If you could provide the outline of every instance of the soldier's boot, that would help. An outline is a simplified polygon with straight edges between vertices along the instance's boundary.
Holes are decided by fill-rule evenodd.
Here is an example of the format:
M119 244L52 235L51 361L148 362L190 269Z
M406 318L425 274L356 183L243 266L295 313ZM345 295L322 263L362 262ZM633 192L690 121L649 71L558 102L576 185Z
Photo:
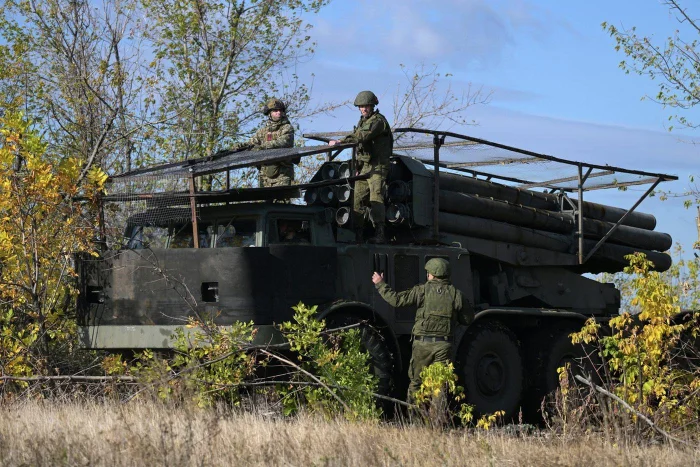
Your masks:
M368 243L377 244L382 244L386 243L385 236L384 228L384 224L378 224L375 228L375 235L368 240Z

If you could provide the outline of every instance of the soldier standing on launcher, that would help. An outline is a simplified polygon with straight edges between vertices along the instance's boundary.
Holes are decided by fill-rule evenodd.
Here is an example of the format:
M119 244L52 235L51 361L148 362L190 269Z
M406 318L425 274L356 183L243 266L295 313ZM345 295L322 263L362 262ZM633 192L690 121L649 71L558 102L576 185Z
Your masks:
M412 353L408 373L410 380L408 400L412 400L413 395L421 386L420 371L434 362L448 362L450 357L456 321L467 326L474 318L473 307L468 303L464 307L462 293L449 283L450 269L449 262L441 258L433 258L426 262L427 280L426 284L419 284L408 290L398 293L390 288L383 280L383 276L374 271L372 280L382 298L394 307L418 305L415 322L412 332Z
M263 107L263 114L269 115L269 119L247 142L234 145L233 150L239 150L252 149L259 150L263 149L292 148L294 143L294 130L286 115L286 106L281 100L271 97ZM283 161L259 167L260 172L259 182L261 187L268 187L290 185L294 178L294 169L291 161Z
M354 205L354 226L358 234L358 240L362 241L365 208L369 203L370 209L370 217L375 229L375 236L368 241L372 243L385 243L385 210L383 194L389 169L389 159L392 154L393 146L393 137L390 126L387 120L375 107L378 103L378 99L372 91L362 91L357 96L353 104L360 109L361 117L353 133L340 140L332 140L328 143L332 146L339 143L358 143L357 164L357 175L372 174L368 180L359 180L355 182Z

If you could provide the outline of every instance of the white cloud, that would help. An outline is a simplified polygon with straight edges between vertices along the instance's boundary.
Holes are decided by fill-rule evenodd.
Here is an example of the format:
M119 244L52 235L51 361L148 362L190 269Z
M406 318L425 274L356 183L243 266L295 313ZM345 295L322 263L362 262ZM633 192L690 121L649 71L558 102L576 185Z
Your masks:
M390 45L392 50L409 50L413 53L421 57L434 57L442 53L449 48L449 44L444 36L429 23L423 21L409 5L403 5L393 10L389 29L387 33L387 44Z
M381 2L364 0L353 4L343 4L345 12L341 17L324 17L322 12L319 21L324 27L317 27L314 35L319 41L319 60L341 51L350 60L375 60L382 63L415 63L420 62L448 64L454 69L493 68L512 52L520 34L540 40L548 36L552 28L561 27L561 22L551 18L547 11L525 0L506 0L499 2L484 0L445 0L428 3L420 0L389 0Z

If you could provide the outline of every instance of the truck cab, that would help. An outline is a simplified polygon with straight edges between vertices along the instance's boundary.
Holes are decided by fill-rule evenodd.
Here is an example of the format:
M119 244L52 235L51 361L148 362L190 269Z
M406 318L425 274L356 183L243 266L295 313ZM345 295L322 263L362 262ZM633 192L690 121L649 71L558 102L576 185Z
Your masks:
M194 247L192 222L182 217L157 223L147 211L131 217L124 232L124 249L106 251L99 259L80 258L82 288L79 301L81 321L87 332L83 333L83 345L90 348L121 349L132 348L168 348L172 346L169 335L189 317L196 316L209 319L220 325L251 320L260 328L270 328L261 333L266 339L274 332L272 325L292 318L292 306L301 301L310 306L318 305L323 318L341 310L357 315L369 315L398 336L409 335L415 316L415 306L394 310L379 297L370 279L375 270L384 274L385 281L397 290L405 290L425 280L424 263L435 256L450 260L454 271L455 282L470 303L474 302L473 283L468 251L454 247L410 245L373 245L336 242L337 230L326 210L318 207L263 203L246 203L202 208L197 224L199 249ZM293 239L285 238L284 230L293 232ZM153 339L144 338L144 328Z

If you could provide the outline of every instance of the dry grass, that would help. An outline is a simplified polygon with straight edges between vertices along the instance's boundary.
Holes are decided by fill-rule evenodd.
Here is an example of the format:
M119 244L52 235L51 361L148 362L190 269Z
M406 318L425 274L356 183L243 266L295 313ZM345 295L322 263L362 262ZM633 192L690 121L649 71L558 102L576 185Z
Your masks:
M438 432L426 428L392 426L384 424L352 424L341 421L326 421L305 417L289 420L266 419L263 415L244 414L209 410L170 408L157 404L99 405L63 405L31 402L0 408L0 465L67 465L114 466L159 465L168 466L191 465L288 465L292 466L323 465L515 465L589 465L679 466L700 465L700 451L674 449L668 446L614 446L593 435L570 440L544 435L521 438L504 434L464 431Z

